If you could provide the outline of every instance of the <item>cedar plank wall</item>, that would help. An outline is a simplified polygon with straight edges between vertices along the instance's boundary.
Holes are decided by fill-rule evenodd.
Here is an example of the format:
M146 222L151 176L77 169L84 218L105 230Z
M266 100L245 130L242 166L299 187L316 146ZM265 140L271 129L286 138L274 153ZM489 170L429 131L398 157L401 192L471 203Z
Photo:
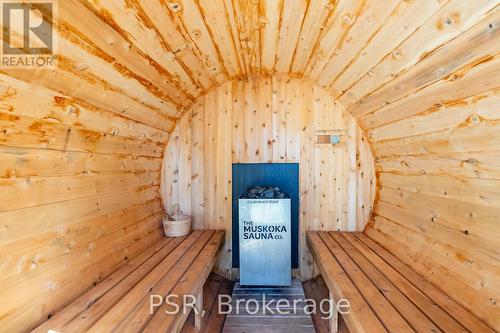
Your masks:
M72 98L48 89L0 74L0 125L3 131L0 135L0 296L1 301L0 330L12 332L25 330L115 270L161 237L160 223L163 211L159 192L162 149L168 138L167 132L117 115L95 106L79 102Z
M34 84L30 84L2 74L0 78L1 99L0 124L3 130L0 137L0 297L2 301L0 323L2 330L13 332L27 329L113 271L161 237L160 222L163 210L159 193L161 161L163 146L168 138L167 132L117 115L95 106L79 102L72 98Z
M192 214L195 228L214 228L227 230L227 240L219 264L219 272L229 278L234 278L235 273L231 269L231 163L276 163L285 162L300 163L300 243L301 271L303 278L312 277L313 269L310 256L305 245L305 230L362 230L371 214L375 191L375 184L372 154L363 133L352 116L325 90L314 85L311 81L280 76L261 75L227 82L197 100L189 112L180 121L167 145L164 161L162 187L163 200L167 211L172 211L173 204L179 204L183 213ZM334 147L315 146L315 133L319 130L344 130L347 143Z
M481 65L476 65L451 79L445 79L401 99L392 105L360 118L361 123L368 128L376 161L378 180L378 192L373 221L365 232L411 266L494 327L500 329L500 106L500 63L496 58ZM392 108L390 116L386 111Z
M81 2L66 0L59 2L61 17L59 28L59 67L54 70L1 70L0 78L0 332L18 332L27 330L138 254L162 236L160 225L163 209L159 191L162 156L171 131L180 112L192 100L183 89L172 90L175 85L160 74L160 69L144 52L140 52L121 35ZM167 95L181 97L178 105Z
M472 16L466 5L457 8L450 17L457 25L444 26L432 21L399 47L396 54L390 55L373 65L373 70L351 86L349 93L337 95L367 132L375 158L378 183L378 190L373 219L364 232L381 244L490 325L500 332L500 93L500 13L496 9L480 14L478 2ZM429 40L424 35L435 28L439 37ZM446 43L442 39L452 37Z

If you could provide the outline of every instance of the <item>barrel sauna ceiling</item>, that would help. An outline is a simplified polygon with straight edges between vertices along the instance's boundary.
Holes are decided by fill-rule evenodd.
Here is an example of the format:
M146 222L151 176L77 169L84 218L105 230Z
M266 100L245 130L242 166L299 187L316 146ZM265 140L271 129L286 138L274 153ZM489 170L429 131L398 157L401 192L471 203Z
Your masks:
M159 225L164 210L160 193L162 162L165 148L180 119L230 81L265 75L303 79L328 92L356 120L373 151L377 190L374 207L365 232L494 328L500 331L500 224L500 57L499 0L174 0L60 0L57 18L58 68L29 70L0 69L0 269L0 291L2 328L12 332L27 330L132 258L161 236ZM10 41L23 38L21 30Z

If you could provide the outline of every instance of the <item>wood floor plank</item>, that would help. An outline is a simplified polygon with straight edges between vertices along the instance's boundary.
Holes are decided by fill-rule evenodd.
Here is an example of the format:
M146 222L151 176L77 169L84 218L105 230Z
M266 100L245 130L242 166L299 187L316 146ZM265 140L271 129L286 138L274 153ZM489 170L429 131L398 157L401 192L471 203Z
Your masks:
M348 233L330 232L330 234L343 249L345 253L349 256L373 283L377 288L401 315L412 327L417 332L441 332L441 330L428 318L422 313L420 309L413 304L383 273L377 269L377 266L366 257L354 246L347 240Z
M308 327L313 328L312 321L309 315L300 317L295 315L296 316L264 316L259 316L252 315L248 316L237 316L233 317L229 316L226 319L225 323L225 327L246 326L255 326L255 321L258 320L261 327L272 326L283 328L294 327Z
M393 255L363 233L355 233L354 235L388 264L397 271L416 287L420 291L431 299L436 304L467 329L471 332L477 332L494 333L495 331L484 323L478 318L461 306L449 296L440 290Z
M304 332L313 333L316 331L310 314L307 310L311 303L307 302L303 289L299 280L292 280L292 284L288 287L253 287L247 286L232 290L231 312L227 314L222 333L236 329L241 328L241 332L245 332L247 328L252 328L252 331L259 330L265 331L271 327L275 333L289 333L289 329L295 327L300 327L304 329ZM242 298L247 301L243 303L238 303L238 298ZM285 304L283 300L289 301Z
M345 299L349 300L351 309L350 313L343 317L349 329L354 332L364 332L368 333L387 332L387 331L361 294L359 292L353 283L345 273L343 269L331 253L327 246L320 237L318 233L309 231L307 234L307 241L313 255L315 262L319 267L323 277L329 288L336 300Z
M225 328L224 333L280 333L284 331L287 333L310 333L312 328L306 327L288 327L284 328L280 326L257 327L247 326L240 326L236 327L231 327Z
M314 300L318 305L323 299L328 299L329 295L329 291L327 286L324 280L320 274L318 276L309 280L303 282L304 290L306 298ZM310 313L315 327L316 333L330 333L329 324L329 319L325 317L320 312ZM345 323L343 320L342 316L339 316L338 329L338 333L349 333Z
M202 322L201 331L194 326L194 314L192 311L186 321L181 332L184 333L203 333L220 332L222 328L226 316L222 313L219 314L219 306L218 299L219 295L231 295L235 281L228 280L213 272L212 272L206 282L203 289L204 296L204 305L205 315ZM223 310L226 311L227 307Z
M222 311L218 311L218 302L214 301L214 306L211 307L211 311L205 316L207 316L204 325L202 325L202 329L204 329L204 332L210 333L215 332L220 332L222 331L225 319L225 312L230 311L226 305L221 306ZM218 295L231 295L232 291L234 287L234 282L228 280L222 284L218 292Z
M149 299L149 294L163 277L175 270L179 264L185 257L188 252L192 250L194 244L202 240L201 238L205 233L201 231L194 231L169 255L152 271L145 277L124 297L116 304L87 331L92 332L106 332L110 327L117 328L138 305L141 300ZM79 331L84 331L81 327Z
M236 289L234 290L233 295L264 295L262 294L269 295L304 295L303 289L298 287L288 288L262 288L258 287L260 288L256 288Z
M397 333L404 332L415 332L412 328L384 296L375 285L363 272L358 266L347 254L328 232L318 232L319 236L323 240L351 280L354 283L369 305L390 333L391 332Z
M32 331L34 333L47 333L49 330L60 331L62 327L72 320L91 305L93 304L111 289L127 277L134 271L172 241L174 238L166 237L161 239L136 257L130 260L127 264L123 266L104 280L80 296L68 305L55 313L51 318L43 323Z
M216 255L223 243L225 231L216 231L211 238L203 250L195 260L187 273L179 282L170 293L181 296L186 295L196 295L202 288L216 261ZM151 320L144 329L144 333L151 332L178 332L181 328L189 313L182 312L176 316L165 315L165 310L172 310L167 304L163 304L156 312ZM184 307L183 297L180 297L174 300L181 309ZM123 331L127 331L124 327Z

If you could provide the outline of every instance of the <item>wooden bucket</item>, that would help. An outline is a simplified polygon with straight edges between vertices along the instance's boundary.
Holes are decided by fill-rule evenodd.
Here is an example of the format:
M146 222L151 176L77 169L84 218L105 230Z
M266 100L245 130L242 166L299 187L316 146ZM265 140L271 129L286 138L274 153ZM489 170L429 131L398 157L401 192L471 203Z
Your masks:
M176 237L183 236L189 233L191 228L191 217L187 215L181 215L180 212L179 206L177 203L174 207L174 214L171 216L168 215L163 218L163 225L165 236L172 237Z

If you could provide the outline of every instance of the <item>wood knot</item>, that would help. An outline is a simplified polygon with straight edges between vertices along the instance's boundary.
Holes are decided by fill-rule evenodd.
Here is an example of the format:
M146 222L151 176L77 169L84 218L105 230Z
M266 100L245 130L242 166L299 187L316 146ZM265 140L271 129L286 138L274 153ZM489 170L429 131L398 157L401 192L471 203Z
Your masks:
M349 14L345 14L342 18L342 22L347 25L351 25L353 23L353 19L351 15Z
M470 159L467 159L464 161L465 163L470 165L477 166L479 162L476 160L472 158L468 158Z
M201 31L197 29L196 29L191 32L191 36L196 39L199 39L201 36Z
M395 59L399 59L402 55L402 52L399 50L394 50L392 53L392 57Z
M475 114L474 114L470 116L470 122L474 124L476 124L480 122L481 120L479 116Z
M455 22L454 18L450 17L445 17L443 20L443 24L445 25L449 25L447 26L454 24Z
M177 12L181 10L182 8L181 4L179 3L174 2L170 2L169 5L169 6L172 11L173 12Z

